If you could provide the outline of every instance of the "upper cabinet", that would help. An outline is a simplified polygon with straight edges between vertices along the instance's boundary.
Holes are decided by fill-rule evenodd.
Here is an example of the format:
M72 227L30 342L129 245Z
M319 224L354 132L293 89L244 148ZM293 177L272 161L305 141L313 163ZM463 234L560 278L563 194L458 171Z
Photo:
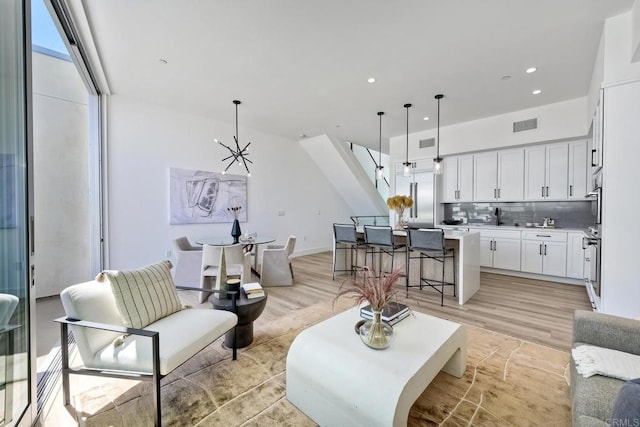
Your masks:
M537 200L585 200L590 172L591 153L588 140L576 140L567 142L544 144L519 148L490 151L458 156L449 156L444 158L441 194L439 199L441 203L477 202Z
M585 199L586 192L589 190L587 186L588 178L588 141L575 141L569 143L568 166L568 199Z
M444 158L443 171L443 188L442 201L446 203L465 202L473 201L473 155L465 155L463 156L453 156Z
M568 170L569 152L568 143L559 143L525 148L524 181L524 187L525 191L524 196L525 200L567 199L568 195Z
M590 155L590 164L594 172L602 168L603 160L603 138L604 134L603 130L604 126L603 124L604 118L604 92L601 88L599 95L599 98L594 115L592 123L592 134L593 146Z
M482 153L478 153L473 156L474 161L473 170L474 201L491 201L495 200L508 201L517 201L523 199L523 168L524 162L523 149L511 149Z

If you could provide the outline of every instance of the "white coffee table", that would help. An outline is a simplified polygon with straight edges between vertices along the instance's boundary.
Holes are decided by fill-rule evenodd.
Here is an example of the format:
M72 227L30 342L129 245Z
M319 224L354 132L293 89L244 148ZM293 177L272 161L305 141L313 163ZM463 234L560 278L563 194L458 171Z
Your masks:
M406 426L410 408L440 370L461 378L466 368L466 333L463 326L450 321L419 313L415 313L394 326L394 335L390 348L383 350L374 350L364 345L354 330L355 323L360 319L358 308L353 308L306 329L296 337L288 352L286 368L286 387L288 400L321 426Z

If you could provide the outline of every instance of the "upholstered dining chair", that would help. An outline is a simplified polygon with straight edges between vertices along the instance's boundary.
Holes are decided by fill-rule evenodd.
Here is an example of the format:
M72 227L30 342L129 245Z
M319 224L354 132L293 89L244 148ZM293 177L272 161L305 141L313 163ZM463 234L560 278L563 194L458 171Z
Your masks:
M235 244L237 245L224 246L226 263L226 273L228 277L240 277L242 284L251 281L251 253L244 253L242 244ZM205 289L214 289L215 280L219 274L220 268L221 251L223 246L203 245L201 268L200 288ZM201 303L205 302L211 293L204 291L200 291L199 298Z
M200 272L203 254L201 246L196 246L191 244L187 237L183 236L173 240L174 252L176 263L173 270L174 276L174 281L177 285L184 286L197 287L201 285Z
M262 251L262 260L260 280L262 286L292 286L294 278L291 262L296 240L296 236L290 235L285 245L269 245Z

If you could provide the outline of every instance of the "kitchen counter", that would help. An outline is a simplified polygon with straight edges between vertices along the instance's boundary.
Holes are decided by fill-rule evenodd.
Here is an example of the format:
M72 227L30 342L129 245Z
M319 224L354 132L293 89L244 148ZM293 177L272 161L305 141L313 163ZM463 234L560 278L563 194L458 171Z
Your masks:
M480 233L476 231L456 230L447 229L444 236L446 246L455 249L456 263L454 267L456 271L456 283L458 304L463 305L479 290L480 284ZM334 269L345 270L351 262L349 251L345 251L345 257L337 257L334 252ZM411 275L409 279L412 283L418 283L419 260L412 260ZM405 244L407 232L403 230L393 230L394 242ZM406 265L406 251L400 251L395 254L396 260L394 265ZM364 252L358 258L360 266L364 265ZM358 237L364 237L363 228L357 228ZM425 268L433 268L426 261ZM446 267L447 275L451 268ZM450 258L447 262L451 262Z
M467 228L472 229L495 229L497 230L540 231L577 232L585 232L587 228L555 227L531 227L521 226L503 225L497 226L493 224L467 223L468 224L450 225L437 225L438 228L453 230L460 229L466 230Z

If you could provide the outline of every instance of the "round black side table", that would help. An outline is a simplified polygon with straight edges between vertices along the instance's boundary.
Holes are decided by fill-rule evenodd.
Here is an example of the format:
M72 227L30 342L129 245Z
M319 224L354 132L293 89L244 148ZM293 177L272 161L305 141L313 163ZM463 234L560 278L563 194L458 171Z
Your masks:
M236 301L236 305L238 317L238 323L236 327L237 339L237 348L242 348L251 344L253 340L253 323L261 314L266 306L267 298L266 291L264 297L249 299L241 292ZM209 299L214 309L219 309L228 311L232 311L232 299L219 299L216 295L212 295ZM233 348L234 333L233 329L226 333L225 338L225 345L230 348Z

